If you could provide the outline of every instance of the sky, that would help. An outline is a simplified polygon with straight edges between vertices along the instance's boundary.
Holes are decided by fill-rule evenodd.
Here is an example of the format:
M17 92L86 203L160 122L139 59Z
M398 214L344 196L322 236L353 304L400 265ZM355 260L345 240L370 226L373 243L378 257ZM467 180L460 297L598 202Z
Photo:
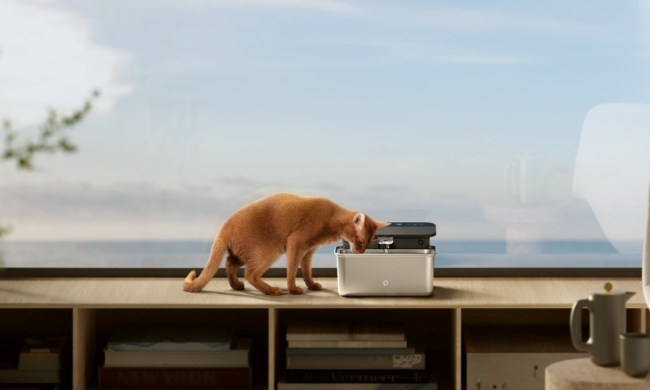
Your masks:
M648 0L620 1L531 2L272 0L134 0L5 0L0 3L0 118L9 118L21 134L32 137L50 107L65 113L77 108L96 87L102 94L90 116L70 133L80 152L67 156L37 156L35 172L17 171L10 163L0 163L0 225L13 225L11 240L211 239L224 219L238 207L259 196L276 191L290 191L330 197L345 207L361 210L378 219L437 222L441 237L449 239L509 239L520 233L526 238L601 239L606 235L588 201L574 195L574 166L586 118L591 111L610 103L650 104L650 8ZM550 217L523 228L507 218L533 219L541 213ZM640 238L635 229L627 239Z

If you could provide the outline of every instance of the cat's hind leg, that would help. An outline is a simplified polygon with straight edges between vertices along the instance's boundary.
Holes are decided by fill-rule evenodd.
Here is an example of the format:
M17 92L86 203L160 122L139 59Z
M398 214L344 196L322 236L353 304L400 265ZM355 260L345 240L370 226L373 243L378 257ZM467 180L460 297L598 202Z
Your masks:
M246 264L244 274L246 279L249 283L260 291L267 295L282 295L282 291L280 288L271 286L262 280L262 276L270 267L274 260L267 260L262 257L255 257L255 259L265 259L261 261L249 260L244 261Z
M286 256L287 282L288 289L291 294L298 295L302 294L305 291L300 287L296 285L297 270L307 252L306 250L301 248L300 243L300 237L298 236L288 238Z
M322 288L321 284L314 281L312 275L312 258L315 250L311 250L304 255L301 260L300 265L302 272L303 279L305 282L309 290L321 290Z
M240 259L235 256L231 254L227 257L226 264L226 271L229 283L232 289L237 290L242 290L245 288L244 283L239 280L237 274L238 269L243 265Z

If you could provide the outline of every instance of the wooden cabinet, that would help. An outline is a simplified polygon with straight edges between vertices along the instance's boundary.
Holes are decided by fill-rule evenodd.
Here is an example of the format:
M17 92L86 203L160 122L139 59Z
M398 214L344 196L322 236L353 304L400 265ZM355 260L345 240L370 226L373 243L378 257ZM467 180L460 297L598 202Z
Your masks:
M485 390L494 388L544 390L544 376L546 367L553 363L564 360L588 357L587 353L575 351L571 341L569 330L567 326L529 326L507 324L489 327L469 326L463 328L463 336L465 355L465 387L469 389Z
M285 334L288 322L302 319L331 320L397 321L403 323L407 331L426 351L428 369L436 376L439 390L465 389L466 360L464 353L463 333L472 328L495 330L511 327L564 328L568 333L569 311L574 302L601 288L605 281L613 282L616 288L638 292L628 303L628 327L632 330L646 330L647 313L641 290L641 280L634 278L435 278L433 297L409 298L342 298L336 292L336 278L318 279L325 286L323 291L307 293L301 296L284 295L279 297L264 296L252 288L240 292L231 290L224 278L214 279L201 294L184 293L181 288L182 278L41 278L19 279L0 279L0 331L3 336L53 329L70 336L72 348L66 373L69 385L74 390L97 388L96 374L107 335L114 331L147 324L228 326L250 335L255 343L252 358L254 389L274 389L277 382L285 373ZM280 286L285 284L284 279L268 279L270 284Z

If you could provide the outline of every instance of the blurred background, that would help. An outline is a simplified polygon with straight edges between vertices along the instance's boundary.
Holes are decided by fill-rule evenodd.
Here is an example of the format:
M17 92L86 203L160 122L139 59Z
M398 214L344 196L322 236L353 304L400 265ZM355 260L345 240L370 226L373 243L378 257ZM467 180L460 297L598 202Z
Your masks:
M281 191L323 196L384 221L430 221L438 226L436 267L640 267L650 159L650 48L650 1L465 2L452 1L226 0L5 0L0 3L0 119L5 122L4 153L0 169L0 251L5 267L202 267L213 239L223 221L240 206L265 194ZM7 146L37 144L52 110L60 116L73 115L90 100L92 108L73 126L60 125L76 153L54 150L35 151L30 170L19 166ZM332 246L318 252L314 267L336 267Z

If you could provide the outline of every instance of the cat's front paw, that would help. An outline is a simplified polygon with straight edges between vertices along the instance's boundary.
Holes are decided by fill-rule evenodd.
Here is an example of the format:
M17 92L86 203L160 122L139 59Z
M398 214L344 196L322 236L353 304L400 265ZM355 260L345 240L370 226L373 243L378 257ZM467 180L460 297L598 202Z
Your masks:
M245 288L245 286L243 282L238 282L236 283L232 283L230 284L232 289L239 291L244 290Z
M320 283L316 282L311 282L313 283L309 283L308 286L309 290L316 291L322 290L322 286Z
M295 286L297 287L290 288L289 291L291 294L296 295L300 295L304 293L304 291L301 287Z
M283 290L277 287L271 287L264 293L267 295L278 296L283 294Z

